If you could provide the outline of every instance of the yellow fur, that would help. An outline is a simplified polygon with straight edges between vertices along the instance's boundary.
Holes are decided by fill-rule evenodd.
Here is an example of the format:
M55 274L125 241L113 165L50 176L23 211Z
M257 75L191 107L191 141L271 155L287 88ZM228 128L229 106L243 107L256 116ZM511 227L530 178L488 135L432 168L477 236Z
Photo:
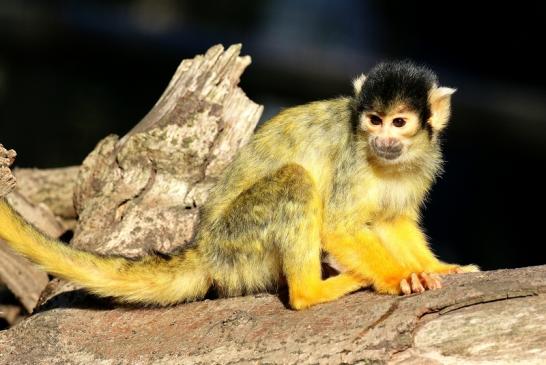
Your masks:
M77 283L94 293L103 296L115 296L123 301L150 304L166 305L186 300L196 299L204 296L210 285L210 280L194 250L187 250L183 255L175 257L170 261L162 262L160 258L152 257L139 261L133 261L119 257L103 257L71 248L61 242L46 237L20 218L11 208L4 199L0 199L0 237L8 242L11 247L38 264L46 271Z
M348 273L357 277L371 279L371 283L378 292L390 294L400 294L401 290L400 285L401 280L407 278L413 273L448 273L455 269L461 268L457 265L447 264L438 260L430 250L424 235L414 220L403 216L392 219L376 221L365 228L352 233L342 232L330 232L323 235L323 247L334 257L336 262ZM471 265L460 269L464 271L478 271L477 267Z
M168 259L149 257L134 261L100 256L70 248L41 234L15 214L4 200L0 200L0 235L13 248L54 274L79 283L98 295L115 297L123 301L164 305L202 298L212 285L221 296L232 296L273 289L286 282L289 289L290 305L297 310L332 300L370 284L381 293L400 294L400 282L414 272L452 272L460 267L443 263L434 257L418 224L420 207L441 166L441 156L435 133L432 137L417 121L404 133L404 153L394 161L383 161L370 150L369 138L376 132L359 127L360 119L354 115L354 98L339 98L307 104L285 110L261 127L221 176L201 211L200 221L192 247ZM443 92L430 94L433 101L432 117L443 117L430 125L442 129L449 115L449 95ZM321 274L321 250L327 251L342 268L341 275L323 280ZM354 84L358 94L366 81L362 76ZM412 111L398 108L395 113ZM470 272L474 267L461 268Z

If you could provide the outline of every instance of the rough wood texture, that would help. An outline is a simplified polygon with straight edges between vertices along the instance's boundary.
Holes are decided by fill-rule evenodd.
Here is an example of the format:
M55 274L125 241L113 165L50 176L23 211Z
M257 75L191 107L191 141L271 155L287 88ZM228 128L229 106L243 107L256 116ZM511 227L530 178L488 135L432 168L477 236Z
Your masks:
M13 325L22 319L21 312L21 307L17 305L6 305L0 304L0 319L4 320L8 325Z
M16 296L27 311L31 313L35 307L42 292L49 280L47 274L35 267L32 263L11 251L0 240L0 281ZM7 151L0 144L0 197L5 197L12 206L28 221L50 236L55 237L61 236L66 230L47 206L38 202L30 202L18 191L14 191L8 194L15 186L15 178L8 167L14 162L16 154L13 150Z
M447 278L445 289L404 297L385 296L364 291L350 295L338 301L318 306L306 311L297 312L286 309L277 296L267 294L255 296L197 302L164 309L105 308L97 304L96 308L78 308L77 302L70 308L56 308L44 311L0 334L0 364L72 364L95 363L137 364L290 363L362 363L459 364L463 363L482 364L504 363L543 364L546 360L546 266L530 268L458 275Z
M76 219L76 212L74 208L73 197L74 191L79 170L79 166L70 167L49 169L19 168L14 169L14 174L17 179L17 190L27 201L31 202L35 205L44 204L58 217L65 219Z
M6 199L13 208L28 222L35 226L41 231L51 237L57 238L61 236L66 230L62 223L49 208L47 205L39 203L35 204L29 201L22 195L18 191L14 191L6 196Z
M31 313L35 307L42 292L48 282L48 275L34 265L26 259L21 256L14 253L4 244L0 242L0 282L3 282L13 294L17 297L28 313Z
M16 182L15 178L12 174L10 168L9 168L15 159L17 153L13 150L6 150L2 144L0 144L0 198L6 195L14 189Z
M26 310L31 313L35 307L42 292L49 280L46 273L36 268L36 266L26 259L14 253L10 250L0 241L0 281L4 283L19 300ZM35 205L25 199L17 190L5 196L12 207L29 222L51 237L59 237L66 231L66 227L61 223L46 205L42 204Z
M181 63L166 90L151 111L125 137L110 136L102 140L82 165L75 192L75 206L80 219L72 243L75 247L102 253L138 256L150 250L168 252L191 239L198 209L205 199L209 188L217 176L231 160L239 147L248 141L262 112L262 107L249 100L237 85L241 74L250 62L249 56L239 57L240 45L231 46L226 51L220 45L210 48L207 53Z

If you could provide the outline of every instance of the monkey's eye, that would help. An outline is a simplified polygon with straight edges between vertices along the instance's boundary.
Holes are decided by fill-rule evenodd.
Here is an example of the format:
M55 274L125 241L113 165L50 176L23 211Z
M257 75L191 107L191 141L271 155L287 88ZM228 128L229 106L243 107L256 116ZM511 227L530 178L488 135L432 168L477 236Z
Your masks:
M404 119L400 118L394 118L393 120L393 124L394 126L399 128L404 126L406 123L406 121Z
M382 121L380 117L376 115L370 115L369 117L370 119L370 123L374 125L381 125L382 123Z

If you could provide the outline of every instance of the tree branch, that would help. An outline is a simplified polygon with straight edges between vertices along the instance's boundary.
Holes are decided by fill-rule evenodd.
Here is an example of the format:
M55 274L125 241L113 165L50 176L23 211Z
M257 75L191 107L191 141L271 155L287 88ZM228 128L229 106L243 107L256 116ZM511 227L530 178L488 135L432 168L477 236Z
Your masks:
M530 268L455 275L446 278L444 289L403 297L380 295L364 290L339 300L299 312L288 310L277 296L271 294L205 301L158 309L105 308L103 303L95 303L96 308L89 308L89 300L71 303L71 307L48 310L33 316L22 325L0 334L0 364L21 363L47 364L52 361L77 363L82 362L114 361L119 364L144 363L174 363L178 364L213 363L388 363L392 364L487 363L542 363L546 357L546 266Z

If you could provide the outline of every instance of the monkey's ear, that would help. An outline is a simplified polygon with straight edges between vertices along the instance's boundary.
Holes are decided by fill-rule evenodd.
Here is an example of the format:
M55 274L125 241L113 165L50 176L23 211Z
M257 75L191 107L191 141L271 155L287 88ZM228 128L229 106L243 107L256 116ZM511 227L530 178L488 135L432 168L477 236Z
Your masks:
M362 89L362 87L366 79L366 76L363 74L361 74L353 80L353 85L355 96L358 96L360 93Z
M431 116L428 122L434 130L439 131L443 129L447 124L449 120L450 116L451 102L451 95L455 93L456 89L445 87L434 87L429 93L429 101L431 108Z

